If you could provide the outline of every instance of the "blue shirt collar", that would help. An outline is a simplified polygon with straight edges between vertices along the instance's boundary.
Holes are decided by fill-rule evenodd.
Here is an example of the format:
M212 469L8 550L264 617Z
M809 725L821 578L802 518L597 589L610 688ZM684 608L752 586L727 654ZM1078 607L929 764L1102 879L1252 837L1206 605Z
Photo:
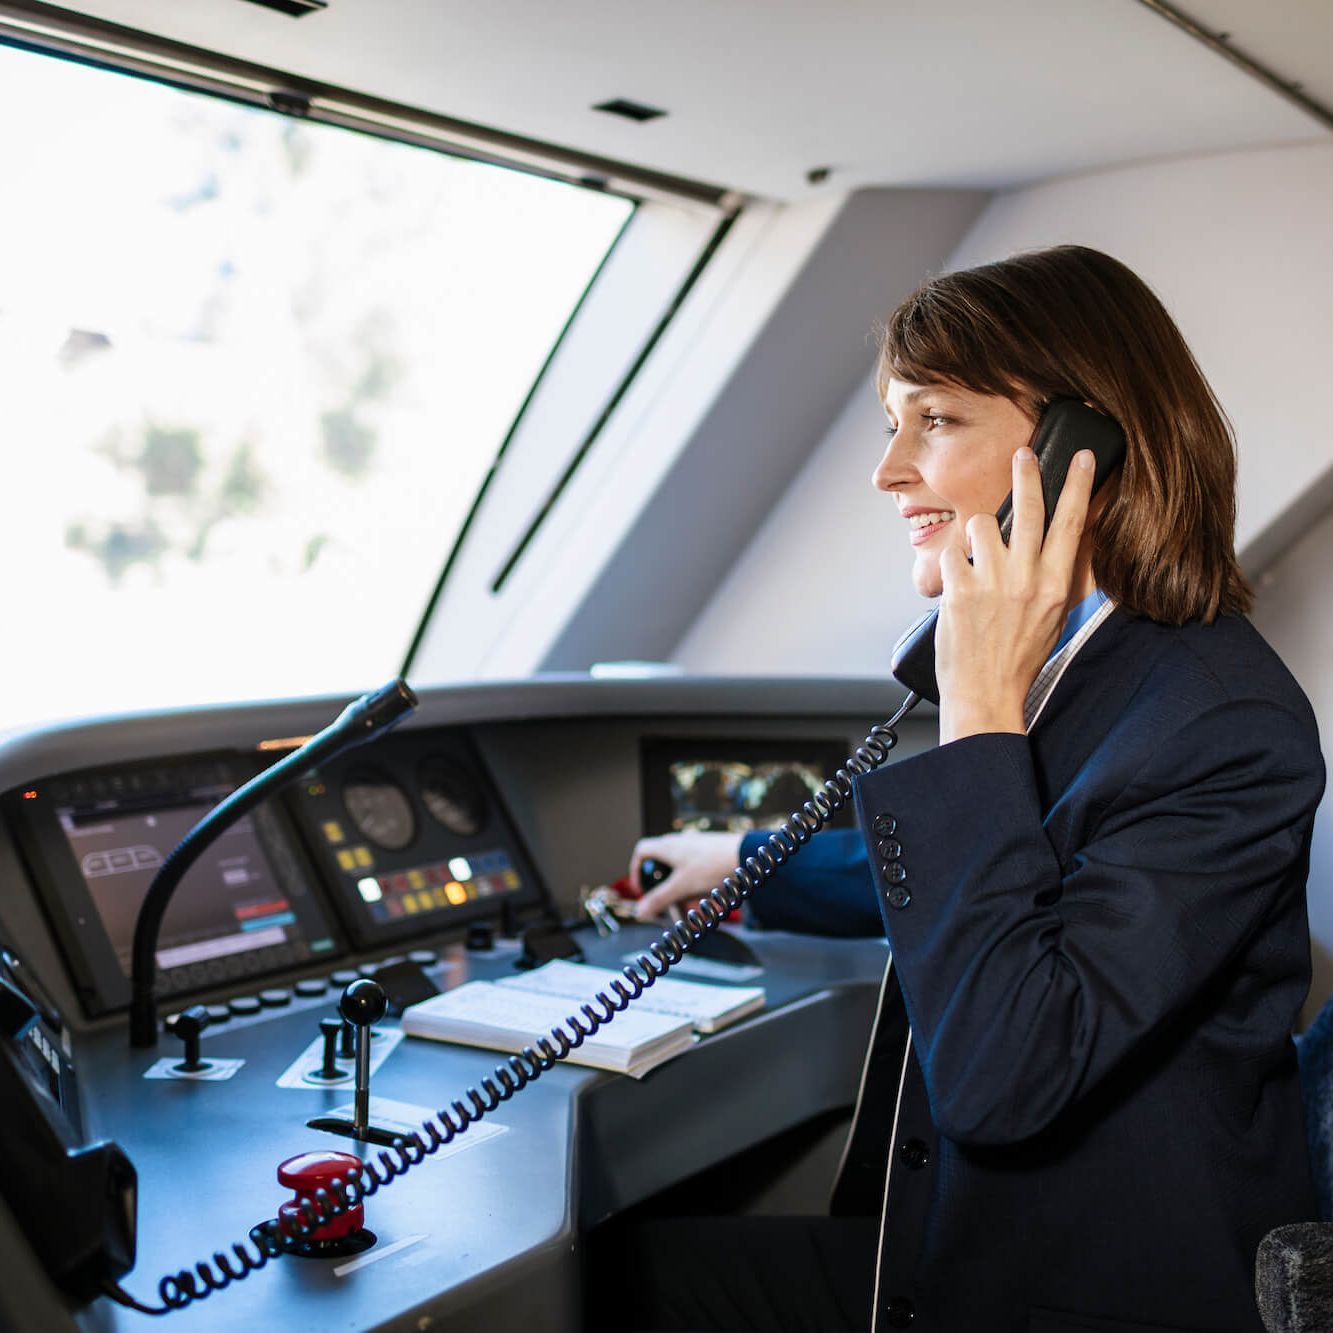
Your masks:
M1056 655L1066 646L1083 626L1108 599L1107 595L1099 589L1095 589L1068 613L1063 632L1051 655Z

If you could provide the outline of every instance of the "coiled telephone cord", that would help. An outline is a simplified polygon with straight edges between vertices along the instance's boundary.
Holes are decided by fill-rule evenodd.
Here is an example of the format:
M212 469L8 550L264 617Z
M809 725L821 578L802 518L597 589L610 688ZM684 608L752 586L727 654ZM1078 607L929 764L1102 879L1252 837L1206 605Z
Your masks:
M247 1240L163 1279L157 1285L162 1306L146 1306L113 1282L103 1288L112 1299L141 1313L161 1315L183 1308L249 1276L334 1219L365 1201L444 1147L573 1052L675 966L692 947L762 886L853 798L853 779L879 768L899 741L894 728L921 699L911 692L888 722L875 726L847 760L798 811L794 812L758 849L622 971L624 981L617 979L543 1038L495 1067L493 1072L422 1124L422 1131L400 1139L345 1180L336 1180L295 1206L300 1220L282 1222L273 1218L250 1229Z

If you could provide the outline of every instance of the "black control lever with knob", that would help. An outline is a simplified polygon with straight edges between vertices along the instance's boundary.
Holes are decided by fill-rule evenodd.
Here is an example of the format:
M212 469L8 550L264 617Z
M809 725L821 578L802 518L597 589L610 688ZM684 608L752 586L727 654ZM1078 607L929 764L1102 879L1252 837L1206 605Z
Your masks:
M354 1034L354 1090L353 1113L350 1120L343 1115L322 1115L307 1121L308 1127L391 1147L401 1136L401 1132L374 1128L370 1123L370 1078L372 1026L384 1018L388 1008L388 997L383 987L371 978L361 978L347 985L340 998L338 1008L341 1017L321 1019L321 1031L325 1036L324 1067L309 1077L321 1080L329 1078L328 1069L336 1069L340 1078L345 1073L335 1062L334 1048L340 1034L350 1029Z
M691 954L695 957L746 967L762 966L761 961L747 944L728 932L714 930L703 934L693 944ZM650 891L665 881L675 871L673 866L659 859L645 858L639 868L639 879L644 892ZM679 923L684 919L678 905L672 904L667 908L673 922Z
M340 1015L355 1028L355 1075L354 1108L352 1127L354 1138L365 1139L369 1127L369 1097L371 1026L383 1018L387 1010L387 996L382 987L371 978L360 978L346 988L339 1002Z

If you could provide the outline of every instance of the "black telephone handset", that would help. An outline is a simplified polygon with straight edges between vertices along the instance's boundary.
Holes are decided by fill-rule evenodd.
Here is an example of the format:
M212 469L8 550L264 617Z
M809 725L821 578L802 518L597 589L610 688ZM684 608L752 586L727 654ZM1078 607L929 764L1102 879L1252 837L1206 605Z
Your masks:
M1044 411L1031 442L1042 478L1045 508L1045 526L1048 530L1073 456L1082 449L1092 449L1096 460L1093 489L1094 495L1124 458L1125 438L1121 427L1113 420L1076 399L1055 399ZM937 704L940 700L936 681L934 641L939 609L933 607L916 621L896 643L892 658L892 674L912 692ZM1007 497L997 513L1002 538L1007 544L1012 524L1012 495Z
M136 1174L127 1157L114 1142L84 1140L65 1025L39 985L9 948L0 943L0 1122L5 1128L5 1153L0 1165L0 1195L23 1228L27 1240L55 1283L80 1304L93 1300L104 1286L133 1267L135 1251Z

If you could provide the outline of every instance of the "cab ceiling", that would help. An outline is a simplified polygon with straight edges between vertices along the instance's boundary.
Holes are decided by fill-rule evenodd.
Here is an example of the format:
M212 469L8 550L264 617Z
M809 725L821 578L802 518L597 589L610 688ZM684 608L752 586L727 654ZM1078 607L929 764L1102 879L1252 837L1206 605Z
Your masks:
M1144 159L1313 139L1329 134L1315 119L1134 0L821 0L641 0L628 6L605 0L329 0L328 9L296 20L241 0L86 0L69 8L232 56L474 123L747 193L788 200L865 185L1002 187ZM1333 5L1320 0L1184 0L1190 16L1328 105L1333 104ZM619 97L667 110L661 119L637 124L591 109ZM811 184L809 172L827 168L827 181Z

